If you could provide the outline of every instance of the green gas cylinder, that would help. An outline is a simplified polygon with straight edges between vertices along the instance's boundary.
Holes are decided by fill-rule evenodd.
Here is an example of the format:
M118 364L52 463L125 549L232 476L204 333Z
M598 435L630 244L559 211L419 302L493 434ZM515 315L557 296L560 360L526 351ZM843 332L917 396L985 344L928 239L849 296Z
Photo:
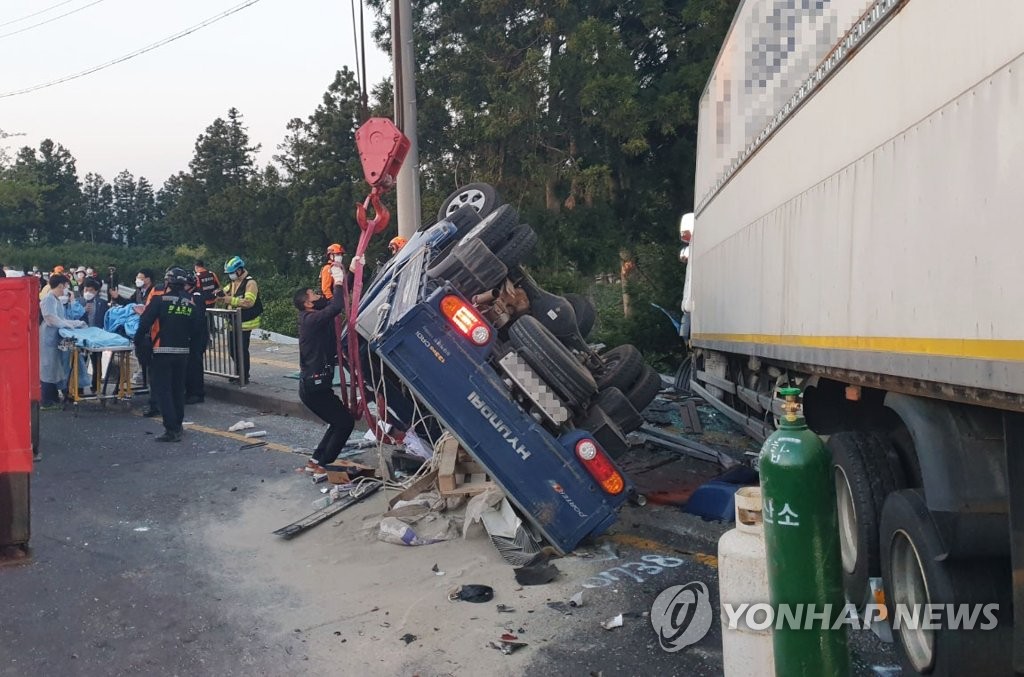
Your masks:
M799 400L799 388L783 388L779 393L785 398L784 411L779 427L765 442L760 453L759 464L763 503L763 520L771 607L774 613L774 656L776 677L847 677L850 673L847 633L848 624L843 623L845 602L843 586L837 509L831 455L818 436L807 427Z

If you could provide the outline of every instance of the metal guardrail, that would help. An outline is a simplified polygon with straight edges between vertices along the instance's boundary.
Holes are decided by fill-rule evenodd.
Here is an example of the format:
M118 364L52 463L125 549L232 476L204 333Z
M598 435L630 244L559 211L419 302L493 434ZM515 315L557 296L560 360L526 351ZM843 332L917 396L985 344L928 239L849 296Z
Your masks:
M206 308L206 316L209 339L204 356L204 374L236 379L241 387L247 383L242 366L243 340L241 309Z

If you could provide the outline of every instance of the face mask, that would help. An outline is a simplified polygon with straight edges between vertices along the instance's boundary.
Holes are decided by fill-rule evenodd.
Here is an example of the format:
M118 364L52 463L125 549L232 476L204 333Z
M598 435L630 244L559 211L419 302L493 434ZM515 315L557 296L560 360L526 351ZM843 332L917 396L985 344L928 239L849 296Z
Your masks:
M94 299L96 295L94 292L83 292L83 297L86 301L90 301Z
M229 273L229 279L233 281L234 281L238 279L238 274L236 273Z
M66 305L70 302L70 297L71 297L70 293L66 292L61 296L61 302Z
M331 303L329 299L323 298L321 297L313 302L313 306L314 310L321 310L329 306Z
M137 288L141 288L143 287L145 283L144 279L138 278L137 278L135 283Z
M78 273L77 272L76 277L79 281L83 281L85 277L85 273Z

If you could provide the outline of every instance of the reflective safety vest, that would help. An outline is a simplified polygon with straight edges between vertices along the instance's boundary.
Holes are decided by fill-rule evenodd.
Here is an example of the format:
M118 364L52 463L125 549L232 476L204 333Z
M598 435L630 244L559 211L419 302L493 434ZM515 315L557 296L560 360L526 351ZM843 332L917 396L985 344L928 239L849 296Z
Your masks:
M241 308L242 330L249 331L260 327L260 316L263 310L263 305L258 293L249 295L246 291L250 281L255 282L248 274L244 279L239 282L237 288L233 291L231 290L232 282L225 286L225 293L229 295L233 298L242 299L249 299L255 302L252 308ZM234 303L234 307L238 307Z
M209 307L214 305L216 298L216 292L220 286L216 275L210 270L205 269L197 274L197 284L202 294L205 305Z

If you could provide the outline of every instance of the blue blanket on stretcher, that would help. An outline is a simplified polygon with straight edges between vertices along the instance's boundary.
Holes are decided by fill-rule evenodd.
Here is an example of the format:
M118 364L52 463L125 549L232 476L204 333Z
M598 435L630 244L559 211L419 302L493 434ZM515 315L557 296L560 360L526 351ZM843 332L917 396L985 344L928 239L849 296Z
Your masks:
M134 306L129 305L125 306L111 306L104 317L104 329L108 332L113 332L122 327L125 334L130 338L136 334L139 324L139 315L134 312Z
M130 346L131 342L123 336L103 330L97 327L88 327L76 329L61 328L59 332L61 337L73 339L78 348L97 350L126 347Z

